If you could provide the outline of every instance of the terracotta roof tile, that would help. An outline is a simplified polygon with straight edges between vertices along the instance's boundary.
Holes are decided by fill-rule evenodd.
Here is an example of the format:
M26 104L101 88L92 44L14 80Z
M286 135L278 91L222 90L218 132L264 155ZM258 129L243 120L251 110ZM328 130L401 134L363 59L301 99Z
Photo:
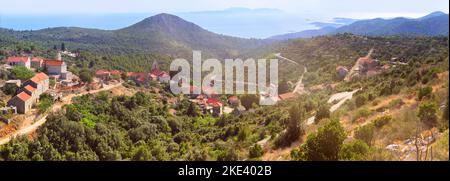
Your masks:
M121 71L117 70L111 70L110 73L112 75L120 75L121 73Z
M34 57L30 60L33 62L41 62L44 60L42 58L38 57Z
M30 79L32 81L36 83L40 83L40 82L49 78L46 74L41 72L41 73L36 74L35 76Z
M98 76L105 75L105 74L109 74L110 72L108 70L102 69L98 69L100 70L97 70L95 74Z
M24 92L22 92L17 95L15 96L18 97L20 100L25 101L26 101L32 97L28 94Z
M22 57L15 56L11 56L13 57L8 57L7 60L7 62L27 62L29 58L30 57L26 57L20 56Z
M46 65L55 66L60 66L64 64L64 61L58 60L45 60L44 64Z
M28 85L23 88L29 91L32 92L33 92L37 89L31 86L32 85Z

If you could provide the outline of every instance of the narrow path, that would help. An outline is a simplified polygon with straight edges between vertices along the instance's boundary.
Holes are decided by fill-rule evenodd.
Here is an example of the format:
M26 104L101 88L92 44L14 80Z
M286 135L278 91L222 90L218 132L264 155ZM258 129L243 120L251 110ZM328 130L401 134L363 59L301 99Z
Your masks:
M302 81L304 77L304 75L307 71L307 69L305 65L304 67L304 71L300 77L298 82L297 82L295 87L293 91L291 92L294 93L298 93L300 94L304 92L305 90L304 91L304 86L302 82Z

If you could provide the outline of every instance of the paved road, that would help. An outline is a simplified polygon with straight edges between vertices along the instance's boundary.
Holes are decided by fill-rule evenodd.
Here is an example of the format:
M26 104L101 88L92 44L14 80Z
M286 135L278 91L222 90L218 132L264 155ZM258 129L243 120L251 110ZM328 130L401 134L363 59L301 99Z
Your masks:
M335 101L340 101L330 107L329 111L332 112L333 112L343 105L345 102L346 101L352 99L353 94L361 90L361 88L348 92L343 92L337 93L332 95L327 102L330 103L334 102ZM315 120L315 116L311 116L313 117L308 118L306 122L306 125L310 125L314 123Z
M29 134L36 130L39 126L43 125L47 120L47 114L32 124L26 127L20 129L10 135L11 136L5 137L0 139L0 145L6 144L7 143L13 138L18 136L25 135ZM117 87L121 86L123 82L119 82L121 83L106 86L100 89L87 92L79 93L81 94L70 94L62 98L62 100L60 103L56 103L52 108L52 111L56 111L62 108L65 104L70 104L73 97L81 96L86 94L90 94L97 93L101 91L109 90Z
M275 53L277 54L273 54L278 58L283 59L288 61L297 65L298 65L300 64L294 61L289 59L282 56L281 57L281 53Z

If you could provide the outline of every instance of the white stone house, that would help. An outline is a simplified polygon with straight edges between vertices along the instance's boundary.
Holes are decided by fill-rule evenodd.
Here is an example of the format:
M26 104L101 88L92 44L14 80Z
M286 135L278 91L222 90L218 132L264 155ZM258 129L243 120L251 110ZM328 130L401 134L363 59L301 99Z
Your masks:
M8 65L13 66L21 66L25 67L29 69L31 66L31 62L29 57L22 56L18 57L19 56L11 56L13 57L8 57L7 60L6 59Z

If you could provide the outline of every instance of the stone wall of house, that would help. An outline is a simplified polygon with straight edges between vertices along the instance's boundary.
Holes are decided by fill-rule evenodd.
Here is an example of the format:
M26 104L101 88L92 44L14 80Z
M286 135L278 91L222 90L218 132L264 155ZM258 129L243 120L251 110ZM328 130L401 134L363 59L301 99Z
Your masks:
M15 106L17 108L17 112L23 114L24 114L31 109L33 102L33 100L31 98L26 101L23 101L18 98L19 97L14 97L8 101L8 106Z
M42 64L41 65L42 62L33 61L32 63L31 61L31 67L33 68L37 68L35 69L41 68Z
M48 65L46 66L47 72L52 75L59 74L63 73L67 71L67 66L64 64L60 66Z

